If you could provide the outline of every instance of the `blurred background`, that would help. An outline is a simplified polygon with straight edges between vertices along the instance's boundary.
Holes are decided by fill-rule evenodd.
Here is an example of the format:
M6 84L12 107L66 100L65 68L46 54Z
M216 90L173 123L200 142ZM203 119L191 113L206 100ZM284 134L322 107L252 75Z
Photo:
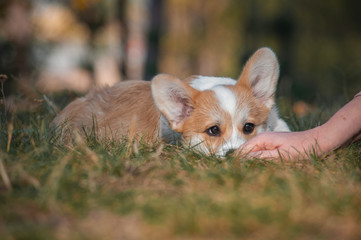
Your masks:
M181 78L196 74L237 78L241 72L245 62L255 50L264 46L271 47L278 56L281 68L281 75L278 88L278 97L292 104L295 111L303 112L320 102L348 101L361 89L361 1L347 0L316 1L312 0L293 1L279 0L251 0L247 1L233 0L57 0L0 0L0 74L7 75L1 79L6 96L19 95L30 98L40 96L47 96L61 92L85 94L92 86L112 85L122 80L141 79L149 80L158 73L169 73Z

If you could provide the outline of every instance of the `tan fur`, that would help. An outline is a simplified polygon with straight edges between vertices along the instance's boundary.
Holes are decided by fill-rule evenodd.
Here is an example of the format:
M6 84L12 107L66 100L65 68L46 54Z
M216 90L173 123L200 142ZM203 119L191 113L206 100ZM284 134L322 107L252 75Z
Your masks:
M113 138L118 138L129 134L130 129L134 129L137 136L144 136L149 140L153 140L157 137L160 114L155 106L151 95L150 86L151 82L141 81L125 81L114 86L92 91L84 97L76 100L68 105L54 120L52 125L59 126L64 125L65 129L63 138L68 139L72 129L77 129L82 133L84 128L89 133L93 127L93 122L95 122L95 129L98 136L102 138L106 137Z

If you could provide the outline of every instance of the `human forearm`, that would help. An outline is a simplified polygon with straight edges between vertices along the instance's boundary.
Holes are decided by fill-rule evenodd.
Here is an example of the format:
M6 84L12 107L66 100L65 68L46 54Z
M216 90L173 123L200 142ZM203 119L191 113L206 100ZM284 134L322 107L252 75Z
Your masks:
M351 140L360 137L361 129L361 96L356 97L342 108L329 120L324 124L318 127L299 132L265 132L253 138L243 145L235 154L246 154L250 157L274 159L282 158L291 159L297 159L297 157L308 157L308 153L315 151L318 155L326 153L339 147Z
M361 130L361 96L356 97L337 112L324 124L317 128L318 134L317 139L321 149L324 153L337 148L349 141L355 138L359 138Z

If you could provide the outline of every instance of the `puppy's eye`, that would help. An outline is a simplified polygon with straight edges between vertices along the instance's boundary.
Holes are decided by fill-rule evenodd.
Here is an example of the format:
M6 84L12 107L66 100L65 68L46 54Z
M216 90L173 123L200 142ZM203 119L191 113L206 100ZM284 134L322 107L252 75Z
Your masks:
M219 136L221 132L219 127L215 125L216 126L213 126L207 129L206 132L208 135L213 136Z
M243 128L243 133L248 135L249 134L250 134L254 131L255 125L252 123L246 123Z

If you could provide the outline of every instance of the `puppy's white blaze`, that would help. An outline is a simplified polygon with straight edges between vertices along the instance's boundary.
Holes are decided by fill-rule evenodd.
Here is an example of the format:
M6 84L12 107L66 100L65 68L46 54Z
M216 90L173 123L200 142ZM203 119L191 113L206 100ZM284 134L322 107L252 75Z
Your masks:
M231 138L224 143L220 148L217 153L217 155L221 156L225 156L226 155L228 151L233 150L239 148L242 144L246 142L246 141L239 133L236 126L233 126L233 130L232 133Z
M238 82L236 80L229 78L217 77L199 76L198 78L194 79L190 85L192 87L200 91L202 91L207 90L219 85L234 85Z
M229 89L223 86L216 86L211 89L215 94L222 108L228 112L232 117L233 118L235 114L237 105L237 100L233 92Z
M237 99L235 95L229 88L222 86L216 86L211 89L215 94L218 100L221 107L231 115L232 125L232 133L231 138L225 139L225 143L221 146L217 152L217 155L221 156L225 156L229 150L237 149L239 147L246 141L239 132L237 126L239 124L244 124L246 120L249 113L249 108L245 106L240 109L237 109Z

